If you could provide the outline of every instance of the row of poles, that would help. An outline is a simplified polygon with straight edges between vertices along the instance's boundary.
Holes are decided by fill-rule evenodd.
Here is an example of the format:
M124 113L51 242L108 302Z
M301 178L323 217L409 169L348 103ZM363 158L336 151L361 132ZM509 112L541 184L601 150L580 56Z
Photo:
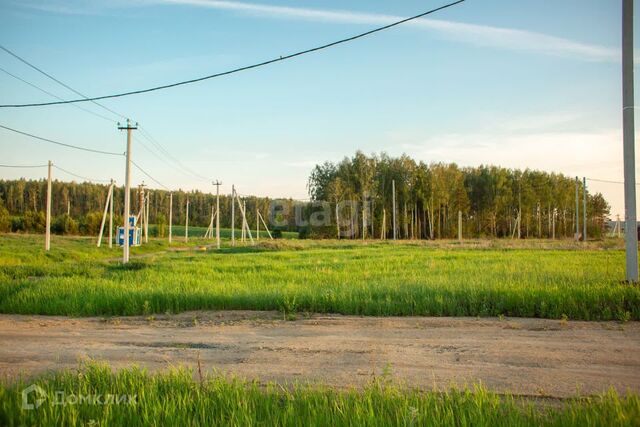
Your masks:
M633 0L622 0L622 55L623 133L624 179L625 213L626 271L627 281L634 283L638 281L638 246L636 204L635 153L634 102L633 17ZM132 125L128 119L125 126L118 125L118 129L127 131L127 142L125 184L124 229L123 262L127 263L129 259L129 228L131 163L132 151L132 132L138 126ZM48 162L48 181L45 249L50 250L51 192L51 175L52 161ZM396 240L395 183L393 181L393 236ZM577 195L576 200L576 216L579 209L579 200ZM579 233L579 224L576 220L576 239ZM583 234L586 238L586 221L584 221ZM576 178L576 194L578 191L578 182ZM584 209L586 214L586 198L585 196ZM232 233L232 241L235 242L235 237Z

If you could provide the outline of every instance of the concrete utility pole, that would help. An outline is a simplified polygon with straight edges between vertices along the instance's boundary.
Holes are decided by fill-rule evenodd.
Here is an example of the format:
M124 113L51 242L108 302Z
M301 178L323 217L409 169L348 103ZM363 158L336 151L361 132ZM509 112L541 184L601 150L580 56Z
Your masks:
M575 222L576 220L575 229L575 241L579 241L580 226L579 222L579 180L577 176L575 178Z
M462 211L459 210L458 213L458 239L461 243L462 239Z
M187 197L186 206L186 212L185 231L185 242L188 242L188 232L189 214L189 200Z
M46 220L45 243L45 251L50 251L50 239L51 235L50 231L51 221L51 209L52 175L52 161L48 160L48 165L47 191L46 204Z
M169 210L169 217L168 222L169 222L168 226L169 230L168 235L168 241L170 245L172 241L172 204L173 206L172 197L172 193L170 193Z
M395 180L392 180L392 200L393 210L392 214L393 218L393 240L396 240L396 197L395 184Z
M231 242L232 246L235 246L235 187L236 186L232 185L232 191L231 222Z
M150 200L150 196L151 194L149 190L146 195L145 216L145 243L148 243L149 231L149 220Z
M124 208L124 226L123 263L128 263L130 250L129 243L129 237L130 227L129 223L130 207L130 189L131 173L132 151L132 130L137 129L137 124L132 126L129 119L127 119L126 126L121 126L118 124L118 130L127 130L127 143L126 160L125 183Z
M587 194L586 177L583 177L583 242L587 242Z
M220 216L219 193L219 188L222 183L217 180L212 184L216 186L216 235L217 249L220 249Z
M110 180L111 191L111 195L109 203L110 207L109 226L109 248L112 248L113 240L112 231L113 233L113 199L115 188L115 184L113 179Z
M634 283L638 281L638 248L636 206L635 148L634 109L634 79L633 16L633 0L623 0L622 49L623 115L624 176L625 212L626 267L626 281Z

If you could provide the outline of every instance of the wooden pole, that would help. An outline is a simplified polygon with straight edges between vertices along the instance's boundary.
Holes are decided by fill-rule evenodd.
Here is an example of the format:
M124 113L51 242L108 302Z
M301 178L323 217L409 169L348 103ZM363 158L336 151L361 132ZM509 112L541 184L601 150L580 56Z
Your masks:
M51 221L51 215L52 183L52 161L49 160L48 163L47 192L46 203L46 220L45 243L45 251L50 251L50 243L51 235L50 231Z

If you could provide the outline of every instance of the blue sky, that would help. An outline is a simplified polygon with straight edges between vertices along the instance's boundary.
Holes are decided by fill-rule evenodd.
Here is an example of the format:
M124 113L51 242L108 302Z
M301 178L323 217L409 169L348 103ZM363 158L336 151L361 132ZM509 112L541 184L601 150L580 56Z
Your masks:
M604 0L513 1L509 0L469 0L423 20L328 50L258 69L175 89L103 102L106 106L137 121L172 154L200 175L223 180L225 193L234 182L241 193L306 198L306 180L313 164L326 160L337 160L356 151L404 153L423 161L453 161L461 165L497 164L508 167L532 168L603 179L622 179L620 60L620 1ZM383 2L379 1L279 1L249 2L198 0L70 1L0 0L0 43L86 95L95 96L156 85L218 72L322 44L436 7L446 2L426 1ZM0 109L0 124L69 143L116 151L124 150L125 137L113 123L67 105L26 109ZM40 144L0 129L1 163L38 164L49 160L80 175L123 182L125 161ZM134 144L134 160L167 187L213 191L211 184L169 168L140 144L152 145L138 136ZM0 71L0 104L55 100ZM0 51L0 67L65 99L77 96ZM591 190L603 192L613 206L613 214L623 213L622 185L590 183ZM44 170L0 170L1 178L42 177ZM116 116L88 103L82 106L116 120ZM150 179L135 171L134 183ZM72 179L57 171L59 179Z

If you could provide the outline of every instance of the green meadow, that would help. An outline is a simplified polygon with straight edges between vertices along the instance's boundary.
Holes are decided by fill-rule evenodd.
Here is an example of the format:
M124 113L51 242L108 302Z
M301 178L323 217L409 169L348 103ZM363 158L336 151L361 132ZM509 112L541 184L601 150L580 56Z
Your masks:
M515 242L511 241L473 242L406 243L346 241L262 240L257 246L239 245L231 247L226 239L221 250L215 250L212 240L190 239L188 244L178 239L169 247L165 239L152 239L149 244L132 249L132 262L125 266L119 262L120 248L95 248L95 239L54 236L50 253L42 251L42 235L0 235L0 312L7 313L89 316L131 315L180 312L201 309L279 310L289 316L307 312L335 313L374 316L506 316L628 321L640 319L640 288L620 282L624 277L624 253L615 244L603 243L580 246L569 242Z
M454 389L443 392L411 390L396 385L386 376L375 378L363 389L333 389L319 385L291 384L287 385L263 384L217 375L199 374L183 369L151 374L135 367L114 372L107 366L91 363L77 371L64 371L53 373L30 382L0 383L0 424L7 426L30 425L41 426L78 425L106 426L111 425L141 426L146 425L177 426L224 425L243 426L273 425L284 426L516 426L634 426L640 419L640 398L632 394L621 396L612 391L603 395L552 402L546 405L507 395L497 395L480 386L467 389ZM43 401L38 408L22 409L21 391L31 383L41 388L37 397ZM100 403L110 399L121 403L106 405ZM29 402L33 402L36 396L31 396Z

